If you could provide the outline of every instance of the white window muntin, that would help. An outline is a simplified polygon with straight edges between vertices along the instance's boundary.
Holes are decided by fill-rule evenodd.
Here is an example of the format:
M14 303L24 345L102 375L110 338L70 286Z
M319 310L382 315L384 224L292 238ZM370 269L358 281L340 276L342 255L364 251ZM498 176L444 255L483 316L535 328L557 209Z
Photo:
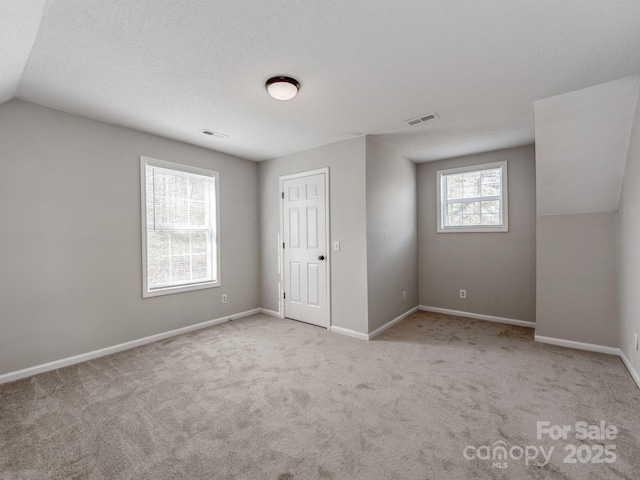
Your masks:
M486 164L469 166L437 171L437 233L466 232L508 232L508 188L507 161L502 161ZM446 184L448 176L500 169L500 195L476 196L472 197L448 198ZM482 204L482 202L498 202L498 223L494 224L452 225L448 224L447 219L448 206L454 204L468 205L475 204Z

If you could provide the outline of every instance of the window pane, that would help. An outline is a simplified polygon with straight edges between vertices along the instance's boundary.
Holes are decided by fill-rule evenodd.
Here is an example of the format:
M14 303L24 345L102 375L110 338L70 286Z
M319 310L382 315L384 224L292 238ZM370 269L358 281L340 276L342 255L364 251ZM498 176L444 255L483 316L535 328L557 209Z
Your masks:
M154 194L155 198L168 196L168 187L169 178L165 175L159 174L158 170L152 167L148 167L148 171L152 172L151 178L152 178L154 189Z
M150 288L166 285L170 283L170 256L149 256L148 263L148 284Z
M168 197L158 195L157 188L154 194L153 208L154 212L154 221L153 225L165 225L169 223L170 206L168 203Z
M462 198L462 175L450 175L445 177L446 183L447 197L449 200Z
M481 224L480 206L480 202L470 202L464 204L463 213L463 226L476 226Z
M215 275L217 258L213 240L211 227L216 225L213 197L215 177L184 172L146 164L146 190L147 240L147 289L177 286L184 286L194 283L216 281Z
M497 201L486 201L482 202L481 208L482 220L481 225L500 225L500 202L496 200Z
M191 280L190 265L190 258L188 255L176 256L172 255L171 260L171 279L172 283L180 283L185 282Z
M198 201L190 201L190 226L200 226L204 227L207 226L206 215L206 206L204 202Z
M153 192L153 170L146 168L146 210L147 224L147 228L152 227L155 221L154 209Z
M189 199L195 201L199 201L204 202L207 198L207 181L194 179L190 179L189 192Z
M462 219L463 219L462 215L453 215L455 216L450 216L448 217L448 221L445 226L458 226L462 225Z
M192 254L200 254L207 253L208 249L208 244L210 233L209 231L191 231L191 248Z
M499 225L500 223L500 219L499 215L483 215L482 218L483 225Z
M459 226L468 227L499 226L503 225L502 210L502 187L503 167L486 168L487 166L479 165L477 170L461 171L454 173L438 172L441 177L441 196L438 200L442 206L442 224L438 228Z
M169 256L171 251L170 235L169 232L149 230L147 235L147 239L148 251L150 256Z
M166 177L167 179L168 191L167 195L173 198L179 198L186 199L188 196L188 179L176 174L170 173L165 174L161 172L157 174L161 177L159 178Z
M447 209L445 217L445 225L452 226L461 225L462 223L463 203L451 203L447 205Z
M479 214L480 212L480 202L471 202L463 204L463 214L466 215Z
M482 196L486 197L489 196L499 196L501 188L501 169L493 169L491 170L486 170L482 172Z
M188 200L185 198L178 198L174 197L170 199L170 206L169 223L176 226L189 226L189 215Z
M448 206L448 215L452 216L459 215L463 213L463 208L464 204L462 203L450 203Z
M476 198L481 196L481 181L482 179L479 172L470 172L463 175L463 198Z
M190 236L188 231L172 231L170 235L171 235L171 255L188 255L190 252Z
M476 214L472 214L468 215L463 215L463 225L466 226L475 226L480 225L480 215Z
M481 211L483 215L486 214L495 214L499 213L499 208L500 202L497 200L493 201L485 201L481 202Z
M195 180L178 176L172 176L166 172L156 172L152 180L151 190L153 194L152 200L148 201L148 218L154 219L156 226L171 225L177 227L199 226L204 227L209 225L208 215L209 189L208 183L212 183L213 179L201 180ZM153 210L155 202L155 213Z
M205 280L209 278L207 255L192 255L192 263L193 280Z

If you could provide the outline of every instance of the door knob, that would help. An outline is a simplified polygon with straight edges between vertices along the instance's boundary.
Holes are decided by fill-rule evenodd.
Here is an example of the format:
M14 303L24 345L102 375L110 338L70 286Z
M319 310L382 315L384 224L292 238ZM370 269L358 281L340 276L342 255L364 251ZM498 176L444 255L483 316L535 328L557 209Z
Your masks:
M324 261L325 257L324 255L320 255L318 258L318 260L322 261L323 259Z

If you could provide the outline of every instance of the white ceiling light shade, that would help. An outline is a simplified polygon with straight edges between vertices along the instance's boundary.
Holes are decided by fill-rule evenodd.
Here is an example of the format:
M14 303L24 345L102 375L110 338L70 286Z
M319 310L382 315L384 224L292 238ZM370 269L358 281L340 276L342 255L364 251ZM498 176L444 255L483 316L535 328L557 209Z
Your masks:
M289 100L295 97L299 90L300 86L299 82L293 78L285 76L276 76L267 80L265 84L268 93L275 99L283 101Z

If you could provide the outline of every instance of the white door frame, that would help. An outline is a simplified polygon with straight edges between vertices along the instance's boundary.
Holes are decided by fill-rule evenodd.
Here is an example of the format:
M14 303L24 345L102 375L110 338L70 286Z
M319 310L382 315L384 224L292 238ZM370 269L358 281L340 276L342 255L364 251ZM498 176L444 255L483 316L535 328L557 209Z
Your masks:
M325 250L326 266L327 270L326 279L327 286L326 311L326 328L330 331L331 323L331 272L330 215L330 194L329 167L280 176L279 181L280 215L280 226L278 238L278 266L280 277L280 281L278 290L279 294L279 313L281 318L285 318L285 307L283 295L283 288L285 284L284 251L283 247L284 231L284 201L282 194L284 191L284 182L288 180L320 174L325 174Z

